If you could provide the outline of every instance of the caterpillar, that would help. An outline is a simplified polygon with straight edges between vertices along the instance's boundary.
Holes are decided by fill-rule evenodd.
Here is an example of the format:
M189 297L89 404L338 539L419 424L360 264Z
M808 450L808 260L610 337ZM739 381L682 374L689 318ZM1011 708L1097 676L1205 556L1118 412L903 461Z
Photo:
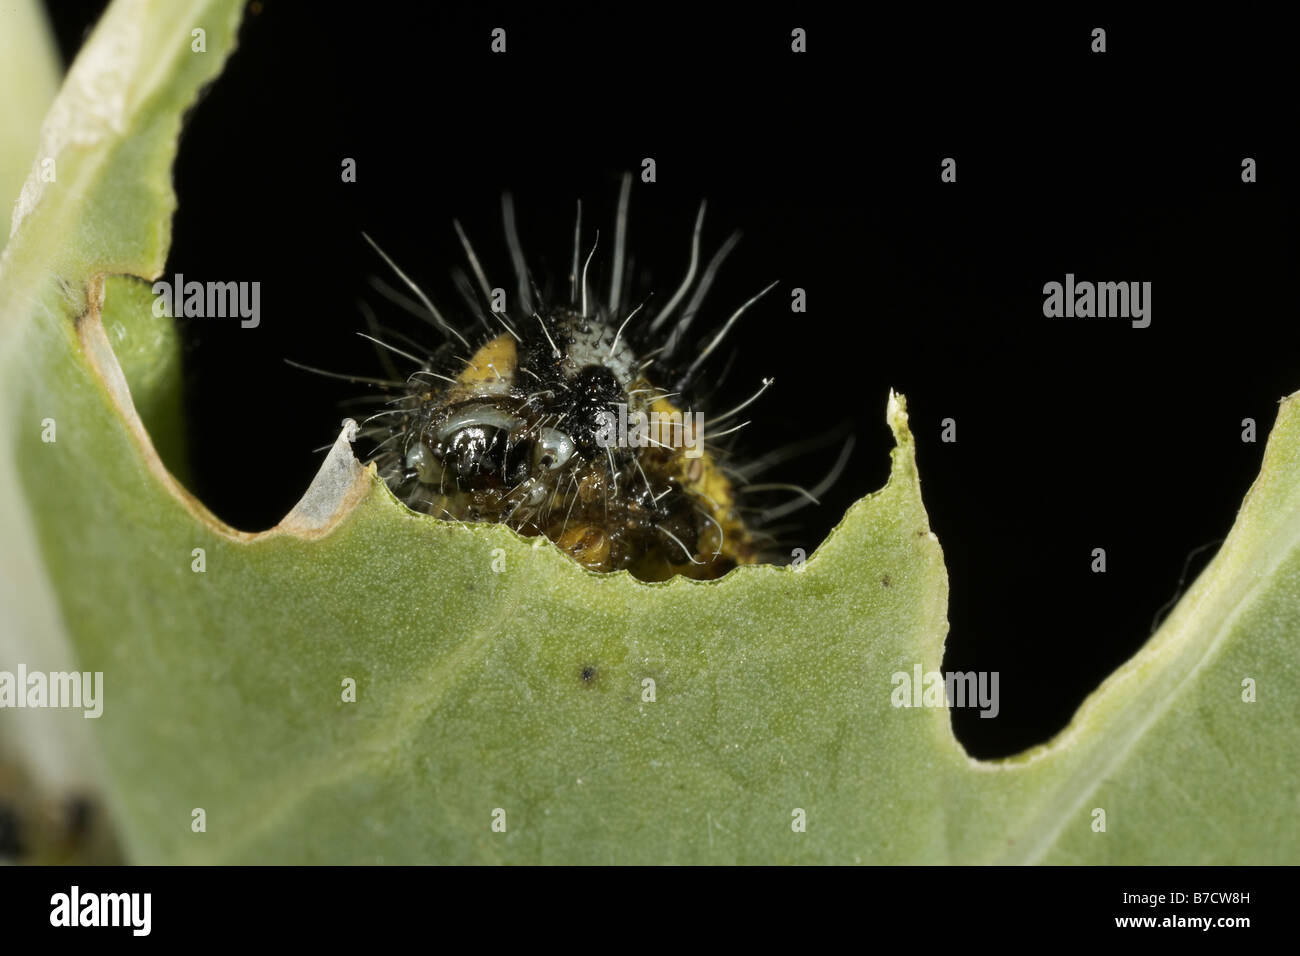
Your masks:
M748 424L737 420L774 382L767 377L749 398L715 416L700 410L700 381L736 324L778 284L773 281L742 303L702 342L690 337L718 271L740 237L733 232L701 269L701 239L708 203L701 202L694 223L685 277L664 298L628 302L632 281L625 248L631 175L624 174L618 199L607 292L601 295L589 278L600 232L583 257L582 206L578 201L567 290L543 292L530 272L518 238L512 196L502 193L502 216L516 283L513 300L492 283L459 221L452 221L472 274L457 272L457 285L476 326L455 325L369 235L362 235L412 296L377 281L376 290L425 321L443 341L434 348L380 327L367 307L368 339L384 353L391 378L366 380L382 389L384 408L362 421L359 437L371 443L369 459L393 493L413 510L459 521L504 523L523 536L543 535L581 565L598 573L625 570L643 581L663 581L675 575L714 579L739 566L774 560L769 522L811 502L839 476L853 444L850 438L828 477L812 491L789 485L755 485L751 477L789 454L789 449L742 465L732 459L729 440ZM796 497L766 509L741 503L748 496L790 490ZM414 366L402 376L398 361Z

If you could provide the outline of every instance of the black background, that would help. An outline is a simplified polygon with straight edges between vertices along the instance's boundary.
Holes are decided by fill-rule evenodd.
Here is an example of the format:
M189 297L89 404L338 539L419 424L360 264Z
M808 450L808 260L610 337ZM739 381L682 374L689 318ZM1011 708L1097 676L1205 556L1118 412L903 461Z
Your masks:
M1086 695L1143 643L1194 549L1224 537L1259 465L1278 399L1299 388L1296 151L1281 135L1294 127L1294 60L1284 55L1282 26L1258 19L1139 22L1113 15L885 19L846 7L746 6L741 14L651 5L518 11L490 6L267 4L249 11L236 55L189 119L175 173L179 202L168 274L262 282L261 327L197 320L185 323L188 416L196 493L222 518L247 531L273 526L308 485L357 387L294 370L284 358L356 374L379 373L356 301L362 297L405 332L418 332L366 285L385 270L359 237L364 228L449 312L459 307L448 269L464 262L450 219L461 219L495 282L513 290L498 209L501 189L513 190L524 248L535 273L566 277L576 198L585 202L585 235L610 230L619 174L654 156L659 182L633 186L629 245L656 287L674 288L685 268L696 203L707 196L706 255L735 227L744 232L701 316L717 322L772 278L782 283L729 343L744 346L719 403L742 399L768 374L778 382L753 412L755 453L852 418L858 439L848 472L808 517L804 545L810 552L854 500L886 481L891 440L883 415L891 386L908 396L926 506L945 555L952 593L945 669L1000 671L1002 712L997 721L954 710L957 737L977 757L1014 753L1059 731ZM1044 319L1042 286L1070 272L1082 280L1153 282L1152 321ZM51 3L63 54L72 55L103 4ZM833 448L793 463L780 478L814 485L835 458ZM790 287L808 289L808 314L789 313ZM791 27L808 29L808 54L790 53ZM1108 29L1108 53L1089 52L1093 26ZM505 27L509 52L491 54L489 32ZM1241 183L1241 159L1257 159L1259 183ZM941 158L957 159L957 183L940 183ZM357 159L358 182L341 183L342 158ZM1090 572L1092 548L1106 548L1108 572ZM1258 421L1258 443L1240 441L1244 417ZM958 442L940 442L940 421L955 418Z

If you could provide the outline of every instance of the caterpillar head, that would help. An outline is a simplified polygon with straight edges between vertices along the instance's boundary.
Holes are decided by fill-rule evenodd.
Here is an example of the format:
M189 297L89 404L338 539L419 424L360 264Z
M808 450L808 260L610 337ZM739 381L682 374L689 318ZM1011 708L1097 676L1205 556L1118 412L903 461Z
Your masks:
M730 328L772 285L738 308L711 340L689 352L686 333L736 235L730 238L701 272L698 268L704 205L697 216L687 277L652 315L639 315L646 303L623 309L630 277L623 275L623 240L630 177L625 177L620 201L609 296L602 300L588 294L587 263L579 271L580 211L567 304L548 301L531 281L513 226L513 210L506 196L502 208L519 287L514 310L502 308L462 230L456 226L480 286L476 292L466 279L461 291L482 329L473 333L453 326L384 253L380 253L420 299L425 315L449 340L421 356L389 347L420 367L406 379L389 383L398 394L364 431L376 444L372 459L388 485L410 508L453 520L503 523L525 536L544 535L587 568L597 571L627 570L644 580L662 580L677 574L709 579L760 559L762 535L740 516L735 479L745 480L745 470L723 462L726 451L715 440L737 430L726 422L758 396L708 422L694 407L690 386Z

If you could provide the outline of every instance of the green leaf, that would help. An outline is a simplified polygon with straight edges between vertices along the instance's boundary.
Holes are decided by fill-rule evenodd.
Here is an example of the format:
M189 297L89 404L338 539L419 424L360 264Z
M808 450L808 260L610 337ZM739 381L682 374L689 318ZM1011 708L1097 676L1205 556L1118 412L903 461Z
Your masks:
M34 513L21 495L20 456L36 445L38 459L21 462L28 475L42 473L40 458L77 441L75 404L85 396L61 393L70 364L81 363L72 318L86 311L92 277L107 272L154 277L163 269L175 200L169 178L183 111L194 102L199 87L216 75L231 47L239 13L239 3L131 0L111 6L73 65L39 132L14 133L23 150L22 169L29 172L14 208L14 230L0 257L0 380L7 403L0 421L0 568L0 669L23 663L33 670L66 670L75 665L50 579L40 561ZM90 739L90 723L69 711L6 710L0 723L0 766L23 763L21 776L35 792L58 798L96 790L102 779L101 749ZM4 34L22 53L4 66L17 71L13 103L19 103L18 88L39 89L39 52L50 47L35 31L35 9L21 5L6 14ZM174 330L159 331L153 344L162 351L145 361L159 385L177 382L175 368L167 369L168 342L174 358ZM138 396L147 415L156 407L160 427L179 414L176 395ZM44 420L53 419L64 445L39 442ZM191 52L192 30L206 29L209 53ZM89 387L83 371L71 389ZM55 463L82 465L52 454ZM174 453L176 439L160 441Z
M39 138L41 120L58 90L60 71L56 50L39 0L14 0L0 10L0 197L5 209L10 209L31 169ZM0 250L6 244L9 229L0 225Z
M173 201L167 179L180 114L231 46L237 4L159 5L118 74L126 102L112 131L77 149L71 183L33 203L0 266L0 329L15 346L2 353L10 460L31 523L81 669L104 672L104 717L90 722L107 769L107 790L130 859L143 862L1295 862L1295 796L1274 785L1277 768L1297 765L1294 647L1300 609L1300 396L1283 402L1261 473L1220 553L1149 643L1086 701L1069 727L1052 742L1008 761L972 761L954 739L946 707L893 707L894 675L941 670L948 586L939 544L929 529L903 400L892 398L887 416L896 440L889 483L857 503L804 568L744 567L718 581L652 584L584 571L543 539L523 540L501 526L464 526L409 512L351 455L346 428L299 505L272 531L252 536L223 525L182 488L152 446L165 435L175 449L175 343L141 279L161 269ZM116 4L82 56L91 60L136 7ZM208 23L208 59L188 55L189 29ZM42 443L39 422L57 418L58 442ZM1243 679L1258 681L1258 701L1243 702ZM1093 832L1094 808L1106 810L1106 832ZM205 810L206 832L191 830L194 809ZM356 681L356 702L344 701L345 680Z

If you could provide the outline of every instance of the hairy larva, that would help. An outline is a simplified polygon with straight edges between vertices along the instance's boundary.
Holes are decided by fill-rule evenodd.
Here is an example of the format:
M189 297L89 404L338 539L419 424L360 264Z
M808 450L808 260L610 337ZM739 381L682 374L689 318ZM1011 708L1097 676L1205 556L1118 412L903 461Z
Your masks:
M502 195L502 215L516 282L512 296L492 285L462 227L453 222L475 280L461 274L459 287L475 326L453 323L369 236L364 237L414 296L414 301L379 282L376 288L426 321L443 340L435 348L378 326L370 313L371 341L384 349L394 378L376 381L384 407L363 421L361 436L371 442L370 459L393 492L412 509L453 520L502 522L524 536L544 535L586 568L604 572L625 569L642 580L664 580L676 574L715 579L738 565L773 559L773 539L763 526L811 501L842 469L852 442L845 444L836 466L816 490L752 484L751 477L781 454L742 464L733 459L726 440L746 424L738 418L773 382L769 378L746 400L713 416L701 410L698 383L743 315L777 284L771 283L734 308L724 322L698 340L693 334L707 294L739 235L733 233L701 268L700 248L707 204L701 203L694 224L686 275L664 298L627 302L632 278L624 263L631 176L625 174L618 197L607 295L595 290L589 276L600 236L584 247L579 201L566 293L543 292L530 273L517 234L512 198ZM745 519L738 499L775 490L793 491L796 496Z

